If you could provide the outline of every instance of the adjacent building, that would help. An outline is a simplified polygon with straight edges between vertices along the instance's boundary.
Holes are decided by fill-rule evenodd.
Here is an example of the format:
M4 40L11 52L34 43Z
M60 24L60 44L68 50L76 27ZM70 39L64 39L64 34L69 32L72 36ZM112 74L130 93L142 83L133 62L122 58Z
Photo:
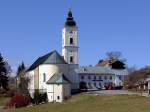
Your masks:
M93 90L102 89L107 89L105 88L109 86L116 87L123 86L124 76L128 73L126 69L122 70L123 69L119 70L113 69L109 66L101 67L94 67L88 66L90 67L80 67L77 71L79 79L79 86L82 87L82 83L83 84L87 85L85 87L90 90L93 89L91 90L95 89Z

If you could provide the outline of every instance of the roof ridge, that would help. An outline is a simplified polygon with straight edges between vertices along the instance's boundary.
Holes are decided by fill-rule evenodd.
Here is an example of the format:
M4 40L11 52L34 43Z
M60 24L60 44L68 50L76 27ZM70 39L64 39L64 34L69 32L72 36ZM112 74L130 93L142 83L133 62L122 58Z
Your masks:
M33 70L37 67L42 64L67 64L67 63L61 55L55 50L53 50L53 51L44 55L40 57L31 65L27 71L29 71Z
M50 84L62 84L71 83L65 76L62 72L57 72L59 73L56 73L45 83Z

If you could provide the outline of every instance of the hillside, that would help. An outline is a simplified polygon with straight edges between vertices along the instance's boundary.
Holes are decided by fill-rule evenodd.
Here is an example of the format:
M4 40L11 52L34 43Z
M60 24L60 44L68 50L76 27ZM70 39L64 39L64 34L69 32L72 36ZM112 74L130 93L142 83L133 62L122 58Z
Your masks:
M107 96L102 96L84 95L76 95L78 96L73 96L70 100L66 101L65 102L61 104L62 103L52 103L44 104L32 107L16 109L11 110L11 112L149 112L150 108L150 98L133 95L132 96L126 95Z

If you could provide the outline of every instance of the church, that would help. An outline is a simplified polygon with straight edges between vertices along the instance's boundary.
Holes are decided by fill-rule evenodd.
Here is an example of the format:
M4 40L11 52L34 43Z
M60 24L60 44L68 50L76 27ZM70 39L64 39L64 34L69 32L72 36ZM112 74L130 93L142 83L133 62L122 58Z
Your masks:
M29 68L26 75L30 80L28 89L32 97L36 89L37 90L42 93L47 93L49 103L50 102L61 102L66 99L70 97L72 92L73 92L80 89L84 84L86 87L86 89L92 90L99 89L103 89L106 85L110 84L117 85L123 85L123 76L127 74L127 70L116 70L110 69L112 68L108 66L100 67L87 67L89 66L84 67L80 67L78 63L78 28L71 11L69 11L67 17L65 24L62 30L62 55L61 55L55 50L49 53L39 57Z

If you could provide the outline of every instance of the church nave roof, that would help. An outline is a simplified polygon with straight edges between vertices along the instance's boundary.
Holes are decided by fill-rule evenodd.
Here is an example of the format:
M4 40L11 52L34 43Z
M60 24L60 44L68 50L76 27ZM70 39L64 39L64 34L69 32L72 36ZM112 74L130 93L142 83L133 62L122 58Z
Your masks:
M27 71L29 71L33 70L37 67L42 64L67 64L67 63L59 53L55 50L43 56L38 58L29 68Z

